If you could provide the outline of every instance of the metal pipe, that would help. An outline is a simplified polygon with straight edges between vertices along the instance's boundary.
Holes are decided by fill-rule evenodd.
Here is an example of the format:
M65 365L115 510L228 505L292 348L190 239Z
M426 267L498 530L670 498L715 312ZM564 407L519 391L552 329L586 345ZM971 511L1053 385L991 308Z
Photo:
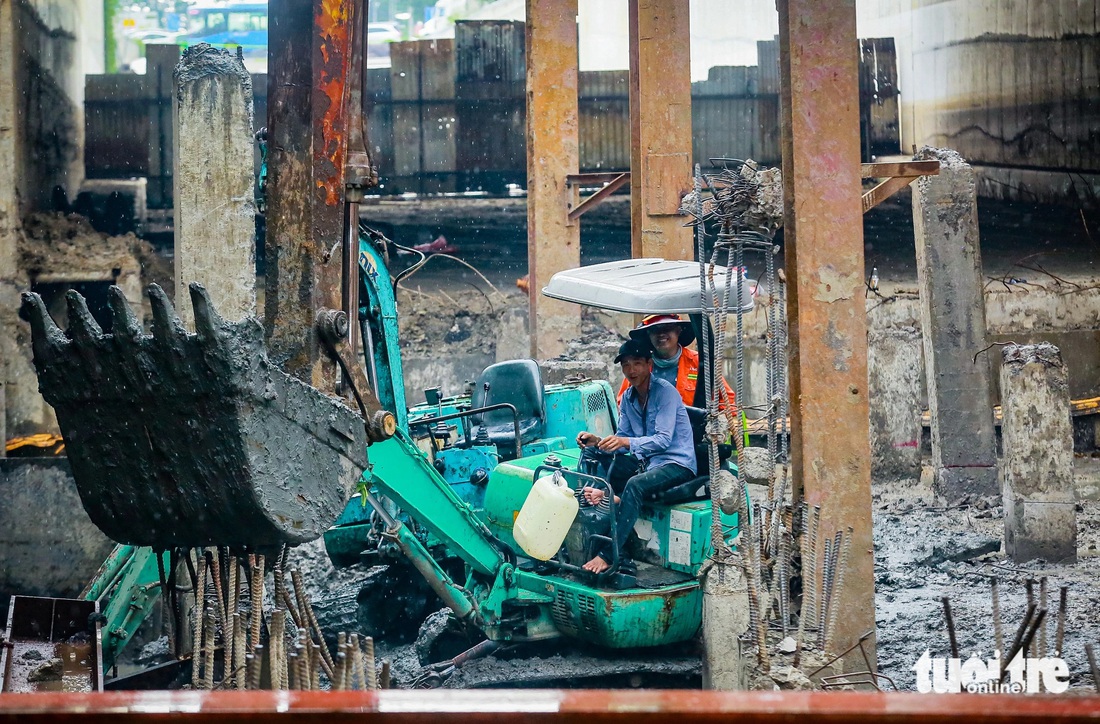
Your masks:
M508 409L512 411L514 434L516 442L515 453L518 458L522 453L522 444L520 436L520 428L518 412L513 404L505 403L497 403L490 405L471 409L445 415L424 418L420 418L409 423L411 427L415 425L429 425L500 409Z

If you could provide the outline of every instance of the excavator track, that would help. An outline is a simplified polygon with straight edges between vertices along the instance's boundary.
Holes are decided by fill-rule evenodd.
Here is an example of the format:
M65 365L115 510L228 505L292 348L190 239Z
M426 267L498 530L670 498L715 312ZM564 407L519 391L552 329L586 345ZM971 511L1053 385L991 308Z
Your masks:
M361 415L282 371L266 355L262 325L254 317L231 323L219 317L202 285L189 285L197 333L188 333L160 286L148 287L153 319L151 334L147 334L117 286L109 290L112 330L106 334L92 316L83 297L72 290L67 295L69 326L64 332L53 321L38 294L24 292L21 313L31 324L34 362L43 398L55 408L83 506L96 526L116 542L159 549L218 545L260 547L302 543L319 537L338 517L366 465L366 433Z

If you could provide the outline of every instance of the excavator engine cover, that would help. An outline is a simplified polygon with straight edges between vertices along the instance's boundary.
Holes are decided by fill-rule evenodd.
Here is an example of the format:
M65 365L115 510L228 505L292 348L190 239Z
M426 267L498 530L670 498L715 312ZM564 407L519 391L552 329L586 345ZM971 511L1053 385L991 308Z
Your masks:
M83 506L94 523L108 536L119 543L163 549L175 546L267 546L302 543L317 538L338 518L366 464L366 436L362 417L348 407L281 371L266 355L262 325L252 317L233 323L218 317L203 286L193 283L190 288L197 333L187 332L163 290L155 284L148 288L153 318L151 335L147 335L118 287L109 290L113 332L104 334L78 292L68 291L68 331L57 328L37 293L23 294L22 314L32 326L33 357L42 395L55 409Z

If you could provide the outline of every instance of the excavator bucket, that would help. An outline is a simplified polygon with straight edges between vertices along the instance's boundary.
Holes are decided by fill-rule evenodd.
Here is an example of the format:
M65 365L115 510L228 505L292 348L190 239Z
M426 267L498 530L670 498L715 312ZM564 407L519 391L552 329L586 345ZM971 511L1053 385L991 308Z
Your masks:
M218 317L203 286L189 286L197 333L187 332L163 290L154 284L148 289L154 323L147 335L117 286L109 289L112 333L103 333L80 294L68 291L68 330L58 329L37 293L24 293L21 312L32 328L33 355L41 392L56 412L81 500L92 521L109 537L120 543L164 549L168 547L293 545L318 538L338 517L366 465L366 436L362 417L348 407L283 372L267 358L261 325L254 317L231 323Z

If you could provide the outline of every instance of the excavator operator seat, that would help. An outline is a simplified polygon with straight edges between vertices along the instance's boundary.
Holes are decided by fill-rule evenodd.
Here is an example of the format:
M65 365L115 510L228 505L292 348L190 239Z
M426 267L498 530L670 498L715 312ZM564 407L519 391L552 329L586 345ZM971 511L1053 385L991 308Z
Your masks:
M472 407L477 408L503 403L512 404L518 413L521 445L532 441L542 436L545 420L544 391L541 371L537 363L529 358L496 363L486 368L477 380L472 397ZM490 411L471 419L475 426L484 425L491 442L496 445L507 455L512 453L516 446L512 412L506 408Z
M702 499L709 498L709 448L705 439L706 429L706 410L687 405L688 418L691 425L696 452L698 474L696 478L669 489L652 494L647 500L653 503L664 505L672 505ZM724 463L732 454L732 447L727 444L719 444L719 460Z

